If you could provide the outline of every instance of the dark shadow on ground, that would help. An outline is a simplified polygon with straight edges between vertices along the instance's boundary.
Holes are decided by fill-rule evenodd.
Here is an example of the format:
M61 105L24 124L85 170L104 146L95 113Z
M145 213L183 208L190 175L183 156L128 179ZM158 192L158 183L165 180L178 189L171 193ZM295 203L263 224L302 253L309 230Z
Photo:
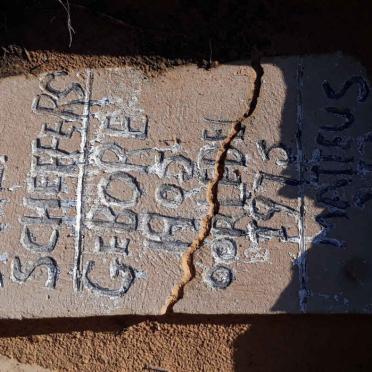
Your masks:
M248 332L238 337L235 347L236 372L287 371L343 371L347 372L354 371L371 371L372 357L370 352L372 345L370 334L372 327L371 317L349 316L308 316L290 316L260 317L258 321L253 323Z
M47 69L81 67L83 63L92 67L125 64L139 65L143 69L158 70L192 61L209 68L213 61L225 62L249 58L252 52L258 50L264 55L280 55L329 52L341 50L349 54L358 54L365 62L372 60L372 50L368 46L372 28L369 18L372 8L371 1L360 1L332 0L325 2L320 0L302 1L289 0L280 2L272 0L190 0L158 0L154 1L116 0L69 0L72 26L75 30L70 48L66 11L57 0L15 0L0 2L0 44L4 49L0 50L3 55L0 65L1 76L18 73L36 73ZM51 51L60 53L52 55Z

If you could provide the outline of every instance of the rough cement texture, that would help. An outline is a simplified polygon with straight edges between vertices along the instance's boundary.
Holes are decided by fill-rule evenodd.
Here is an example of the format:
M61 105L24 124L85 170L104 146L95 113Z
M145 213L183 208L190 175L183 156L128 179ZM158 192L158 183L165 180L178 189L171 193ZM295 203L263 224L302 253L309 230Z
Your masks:
M368 203L371 197L370 136L369 118L372 114L369 98L369 84L364 68L353 59L337 54L332 56L311 56L276 59L271 62L262 60L263 74L259 98L253 116L246 122L244 139L235 138L231 143L231 152L235 151L235 158L226 158L225 167L226 177L220 181L218 195L220 208L213 220L211 234L196 253L194 260L197 270L196 277L187 288L184 299L175 306L175 311L186 312L191 301L196 312L243 313L247 308L254 313L271 311L282 312L353 312L359 308L362 313L371 313L372 261L369 246L370 207ZM217 289L211 292L202 282L209 282ZM246 163L237 160L239 154L246 154ZM237 175L240 181L235 184L230 181Z
M173 70L158 78L149 80L140 72L133 69L89 70L71 73L53 73L41 75L39 79L9 78L2 81L1 89L4 93L1 105L3 129L2 151L4 159L3 174L4 240L17 251L12 252L6 248L2 251L6 268L3 272L4 296L1 308L4 316L19 317L96 315L121 313L158 314L172 289L181 278L180 256L192 243L204 223L203 218L208 210L208 186L214 176L214 165L221 140L229 130L229 123L223 123L224 129L210 145L205 138L211 126L209 121L238 117L248 109L256 75L251 67L241 63L234 66L223 66L210 72L191 66ZM25 151L12 152L16 146ZM12 128L15 122L19 123L14 132Z
M4 79L1 83L2 161L3 257L1 316L6 317L53 317L116 314L158 314L162 312L204 313L341 312L371 313L371 259L367 245L369 202L371 198L369 147L371 140L369 82L362 66L350 58L336 55L277 58L252 68L248 62L240 61L206 71L195 66L179 67L151 79L132 68L47 73L31 79L21 77Z

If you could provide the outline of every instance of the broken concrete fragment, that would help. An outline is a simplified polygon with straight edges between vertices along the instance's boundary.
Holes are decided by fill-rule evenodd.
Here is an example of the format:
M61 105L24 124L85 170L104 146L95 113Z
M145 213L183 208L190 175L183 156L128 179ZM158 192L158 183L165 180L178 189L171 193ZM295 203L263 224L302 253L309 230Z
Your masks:
M196 276L185 286L183 296L174 297L174 311L192 313L332 312L370 312L372 300L366 295L372 284L370 253L366 250L370 172L368 150L371 112L368 80L362 67L352 59L339 55L277 59L263 62L264 74L257 105L251 116L244 117L252 102L257 73L246 61L207 71L191 65L171 70L152 80L132 68L53 72L34 78L17 77L0 80L2 140L0 144L2 223L0 317L45 317L114 314L159 314L182 279L181 255L196 241L198 249L186 268L192 271L195 263ZM240 127L225 150L225 161L222 146L238 123ZM221 174L215 172L218 158Z
M372 108L370 104L369 83L364 69L352 59L341 55L277 59L263 62L264 74L257 107L252 118L243 124L246 126L244 139L234 139L230 154L244 154L239 162L226 162L225 177L220 183L218 195L221 207L214 219L211 234L193 259L198 273L186 289L184 298L175 305L174 312L186 312L191 308L198 313L335 312L371 313L372 267L372 254L368 247L368 240L371 209L368 203L371 198L371 162L369 150Z

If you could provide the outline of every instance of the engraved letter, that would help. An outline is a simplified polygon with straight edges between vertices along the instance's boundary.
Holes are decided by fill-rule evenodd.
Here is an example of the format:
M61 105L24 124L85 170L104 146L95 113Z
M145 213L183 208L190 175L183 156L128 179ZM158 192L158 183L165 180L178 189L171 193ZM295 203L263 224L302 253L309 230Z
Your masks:
M111 279L122 277L122 283L120 287L116 289L113 289L102 286L90 278L90 274L95 266L95 261L88 261L87 266L85 271L84 280L86 286L94 292L101 295L105 295L111 297L122 297L128 291L132 284L135 278L135 272L131 267L121 263L117 259L115 262L111 262L110 267L110 275Z
M367 98L369 94L369 89L368 85L366 81L363 77L359 76L354 76L346 81L340 91L336 93L328 81L324 81L322 85L326 95L330 99L338 99L344 96L350 87L354 84L358 84L358 96L357 98L358 102L364 102Z
M53 229L53 230L50 236L48 243L44 244L36 242L28 226L24 226L22 233L21 239L21 243L23 247L33 252L49 252L53 251L56 245L58 240L59 232L57 229Z
M19 257L15 257L12 266L12 275L13 279L17 282L22 283L26 282L29 277L33 274L36 268L44 266L46 267L48 272L48 276L46 281L45 286L49 288L55 288L57 280L58 272L59 272L57 262L51 257L42 257L37 260L32 266L27 266L23 272L21 263Z

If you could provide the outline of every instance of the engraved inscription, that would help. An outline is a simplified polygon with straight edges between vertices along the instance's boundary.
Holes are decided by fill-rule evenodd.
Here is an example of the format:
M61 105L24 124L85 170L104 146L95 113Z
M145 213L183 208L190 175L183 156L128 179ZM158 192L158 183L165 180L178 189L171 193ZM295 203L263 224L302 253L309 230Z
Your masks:
M255 73L248 65L221 66L212 79L202 79L195 88L187 79L177 82L184 70L170 71L159 79L145 78L141 72L130 68L49 72L30 82L27 111L20 125L27 133L15 126L15 140L5 133L6 143L23 150L1 150L0 159L0 237L4 238L0 258L0 290L6 307L13 306L16 317L38 316L29 301L36 300L42 316L75 316L96 314L154 314L160 310L172 289L185 284L184 296L174 305L174 311L193 311L230 312L311 311L314 301L338 303L334 311L355 309L347 304L349 296L339 291L332 301L312 284L329 276L352 286L369 288L368 280L356 262L363 268L370 264L361 251L365 242L361 229L367 230L372 198L372 131L368 121L370 88L362 69L343 69L342 78L332 75L326 67L314 73L305 58L264 65L265 72L254 114L249 114ZM10 128L15 116L9 110L2 117ZM11 83L6 106L15 99ZM194 301L194 290L205 303ZM182 283L190 275L194 284ZM323 281L327 289L337 285ZM281 307L281 302L290 303L289 309Z

